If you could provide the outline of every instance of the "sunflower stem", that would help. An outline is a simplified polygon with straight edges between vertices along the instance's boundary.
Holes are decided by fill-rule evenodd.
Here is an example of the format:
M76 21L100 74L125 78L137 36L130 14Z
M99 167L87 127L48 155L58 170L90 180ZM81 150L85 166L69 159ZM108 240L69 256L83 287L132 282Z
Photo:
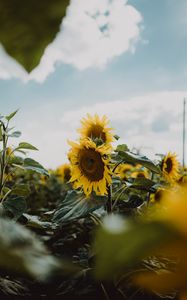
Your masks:
M150 190L147 194L146 200L147 204L147 206L149 206L150 198L151 193ZM149 179L153 181L154 177L154 173L152 171L151 174L151 179Z
M112 212L112 190L111 186L108 186L107 188L108 194L108 198L106 204L106 210L108 214L111 214Z

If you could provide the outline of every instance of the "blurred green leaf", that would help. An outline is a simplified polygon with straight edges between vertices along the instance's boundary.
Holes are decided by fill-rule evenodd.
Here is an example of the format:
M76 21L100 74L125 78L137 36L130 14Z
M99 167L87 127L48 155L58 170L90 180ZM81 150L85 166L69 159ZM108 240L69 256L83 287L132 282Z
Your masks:
M119 140L121 138L117 135L114 135L115 140Z
M115 151L115 152L124 151L128 151L129 149L127 145L125 144L120 144L122 145L118 145Z
M13 196L9 197L3 202L3 207L7 210L12 213L14 220L20 219L18 218L26 211L27 207L26 202L24 198L25 197L11 197Z
M46 47L53 41L58 31L59 31L62 20L65 15L66 9L69 4L69 0L47 0L43 1L33 0L28 1L12 0L0 0L0 42L4 47L8 54L14 58L29 72L33 70L38 65Z
M9 157L9 164L15 165L13 164L18 165L22 165L24 160L23 159L23 158L19 156L15 156L13 155Z
M54 214L53 220L57 223L59 223L71 221L74 219L80 218L84 217L95 210L105 205L107 197L103 196L90 196L90 198L86 198L84 194L82 192L74 191L76 190L72 190L67 192L67 194L61 205L56 210Z
M17 110L13 112L5 117L7 121L9 121L15 116L18 111L18 108ZM2 4L3 6L2 2L4 1L1 1L0 4L0 15L1 17L2 9ZM0 35L1 37L1 32L2 28L0 25ZM0 19L0 24L1 24L2 21L2 19ZM1 42L1 38L0 37L0 42Z
M117 216L107 217L107 225L105 225L97 232L95 244L95 249L97 254L95 274L97 278L102 279L108 279L113 277L115 273L124 272L126 268L132 267L139 263L142 259L151 254L153 250L158 249L163 244L171 242L172 240L176 238L176 232L166 224L162 224L157 222L132 224L124 222L123 226L120 218L118 222L118 220ZM115 220L116 224L112 227L113 222L112 217L117 218ZM119 228L115 225L119 223L120 224Z
M25 160L24 158L23 168L27 170L31 170L36 172L42 174L49 176L49 174L47 170L40 164L36 161L30 158L26 158Z
M18 184L20 185L15 185L12 189L11 195L12 193L12 195L23 196L25 197L29 195L30 191L29 185L27 184Z
M45 280L62 267L56 258L51 256L47 251L44 246L37 237L28 230L22 226L11 221L4 219L0 219L0 269L3 269L13 273L16 273L34 278L40 280Z
M2 132L2 128L0 123L0 141L4 140L3 139Z
M29 143L24 142L20 142L22 143L19 143L18 148L17 146L16 150L22 149L35 150L39 150L37 148Z
M21 136L21 132L20 131L16 131L7 135L9 136L7 137L16 137L17 138Z
M118 152L119 157L124 160L125 163L136 164L141 164L143 166L156 173L160 173L160 169L159 168L155 163L150 160L145 156L141 156L121 149L121 146L123 146L123 145L119 145L115 151L116 152Z
M39 217L37 216L31 215L24 213L23 215L27 220L27 227L32 228L42 229L47 230L45 229L50 230L57 228L55 224L51 222L47 222L41 221Z
M131 184L127 187L132 188L146 191L150 191L151 189L155 184L155 182L149 179L141 177L137 178L135 178L132 184Z

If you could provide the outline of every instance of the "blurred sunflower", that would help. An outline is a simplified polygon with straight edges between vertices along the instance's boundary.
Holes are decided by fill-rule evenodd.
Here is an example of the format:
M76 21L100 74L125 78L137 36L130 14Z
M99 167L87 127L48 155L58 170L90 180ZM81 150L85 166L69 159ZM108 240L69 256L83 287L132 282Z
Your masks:
M114 139L113 134L110 132L114 129L107 127L109 122L109 121L105 115L101 118L96 114L92 117L90 114L87 114L87 118L82 118L81 122L82 126L82 128L78 129L78 131L80 134L82 139L86 138L90 138L92 140L97 143L99 141L100 144L106 143L107 144L111 143Z
M150 203L155 203L153 204L157 203L161 203L160 202L164 196L166 192L166 189L162 188L158 188L154 194L151 194L150 199Z
M185 185L183 186L187 185L187 174L183 174L182 177L181 175L177 181L178 184L182 186Z
M134 178L149 178L149 174L147 170L145 169L141 170L138 170L131 173L131 177Z
M74 188L82 188L86 196L89 196L93 190L97 195L102 195L107 194L107 186L111 184L112 181L111 176L111 172L109 168L109 155L111 150L110 146L106 146L102 145L97 147L95 143L91 140L85 139L80 142L80 144L72 142L68 142L72 147L68 154L71 163L72 171L72 176L70 180L74 185Z
M115 174L121 178L121 180L124 180L128 178L128 173L132 168L133 166L131 164L127 164L123 163L125 164L121 164L116 168L115 173Z
M11 147L7 147L6 150L6 155L9 156L14 156L13 149Z
M177 180L179 176L179 163L177 159L177 155L174 153L168 152L168 154L162 159L161 164L161 169L166 180L170 181L171 182Z
M66 183L70 180L71 176L71 168L70 164L69 164L66 163L62 165L57 168L55 174L62 182Z

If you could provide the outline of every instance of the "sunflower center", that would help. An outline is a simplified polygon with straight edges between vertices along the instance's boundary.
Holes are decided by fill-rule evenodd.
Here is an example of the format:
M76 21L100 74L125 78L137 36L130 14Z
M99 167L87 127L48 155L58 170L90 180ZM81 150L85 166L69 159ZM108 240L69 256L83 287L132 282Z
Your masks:
M93 149L82 149L79 154L79 165L82 172L90 181L98 181L102 179L104 175L104 164L102 160L101 155Z
M160 202L160 201L163 196L163 192L164 191L160 190L156 192L155 195L155 200L156 202Z
M99 138L97 139L102 139L103 142L106 142L106 134L103 130L103 127L100 125L94 125L96 124L92 125L88 131L87 136L93 139Z
M65 168L64 173L64 178L65 182L69 181L71 177L71 172L69 168Z
M142 172L138 172L137 177L138 178L146 178L145 174Z
M170 173L171 172L173 167L173 163L171 158L167 158L166 163L165 161L166 165L165 171L168 173Z

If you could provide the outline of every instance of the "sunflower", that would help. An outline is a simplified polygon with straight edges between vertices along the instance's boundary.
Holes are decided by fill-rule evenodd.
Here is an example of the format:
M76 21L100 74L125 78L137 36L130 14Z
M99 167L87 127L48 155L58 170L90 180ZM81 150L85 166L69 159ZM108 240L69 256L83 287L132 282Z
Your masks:
M174 153L168 152L166 156L162 159L161 164L161 169L166 180L172 182L178 179L179 175L179 163L177 159L177 155Z
M68 154L71 163L72 169L72 176L70 180L73 184L75 188L82 188L86 196L89 196L93 190L97 195L103 195L107 194L107 188L112 182L111 176L111 172L109 168L109 156L111 149L109 146L103 145L97 147L95 143L91 140L85 139L80 142L80 144L72 142L68 142L72 147Z
M62 165L57 168L55 172L56 176L63 182L66 183L70 180L71 176L71 168L70 164L65 163L65 164Z
M109 122L109 121L105 115L101 118L96 114L93 117L89 114L87 114L87 118L82 118L81 122L82 126L78 131L80 133L81 137L81 139L89 138L95 142L101 144L107 144L111 143L114 139L114 137L112 133L110 132L114 129L107 127Z
M131 164L123 163L125 164L121 164L116 168L115 173L115 174L121 178L121 180L124 180L128 178L128 176L129 170L130 172L133 167Z
M158 188L154 194L151 194L150 199L150 203L160 203L163 197L167 191L166 189L162 188Z
M148 179L149 178L149 174L147 170L145 169L140 169L142 170L138 170L131 173L131 177L134 178L147 178Z
M187 174L182 174L184 175L181 175L177 181L178 184L182 186L186 186L187 184Z

